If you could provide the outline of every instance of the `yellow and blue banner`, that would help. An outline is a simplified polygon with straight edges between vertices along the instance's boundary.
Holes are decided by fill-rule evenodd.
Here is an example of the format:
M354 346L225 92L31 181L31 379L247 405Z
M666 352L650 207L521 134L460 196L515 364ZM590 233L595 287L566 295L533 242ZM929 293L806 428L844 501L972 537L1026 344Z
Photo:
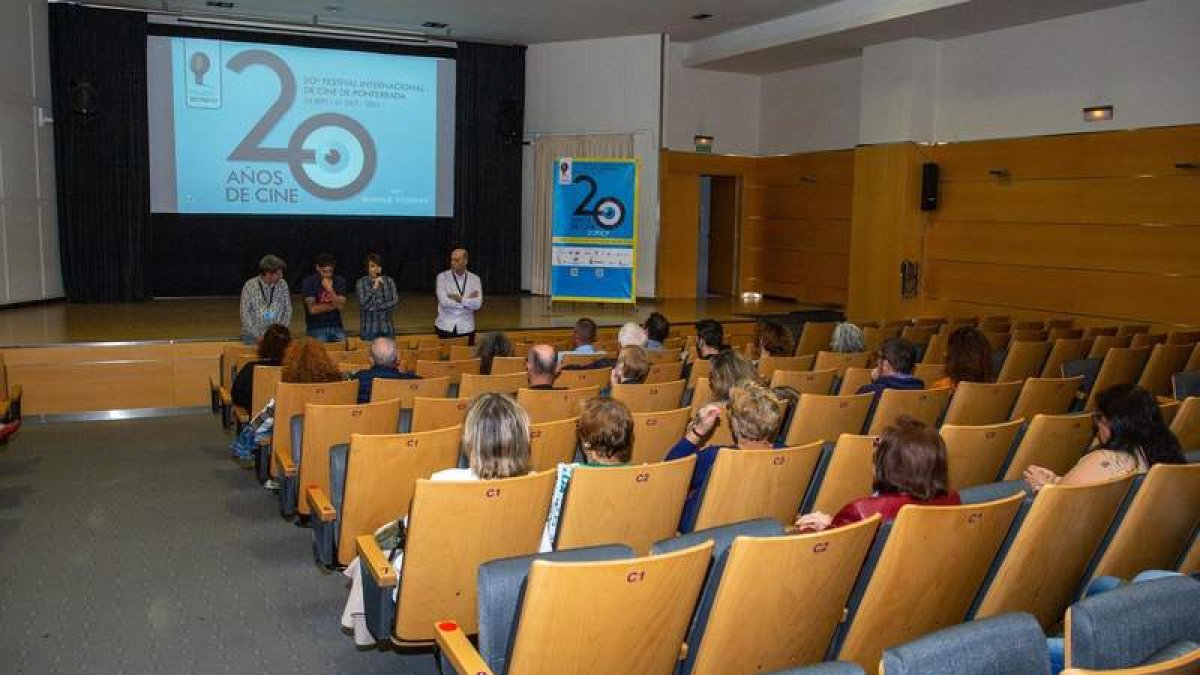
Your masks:
M635 159L578 158L564 157L555 161L554 176L552 231L551 300L633 303L636 297L636 254L638 199L638 163Z

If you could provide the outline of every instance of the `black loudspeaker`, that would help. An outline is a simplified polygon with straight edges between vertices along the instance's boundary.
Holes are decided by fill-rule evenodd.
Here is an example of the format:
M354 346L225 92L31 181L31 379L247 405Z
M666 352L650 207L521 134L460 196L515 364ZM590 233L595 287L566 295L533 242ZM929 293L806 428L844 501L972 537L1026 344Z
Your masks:
M93 83L85 79L83 80L73 80L69 83L68 94L70 108L73 113L86 117L90 117L96 114L98 110L98 91Z
M498 128L502 141L507 145L520 145L523 133L523 106L521 101L510 99L500 101L498 116Z
M923 211L932 211L937 208L939 187L939 166L932 162L922 163L922 176L920 209Z

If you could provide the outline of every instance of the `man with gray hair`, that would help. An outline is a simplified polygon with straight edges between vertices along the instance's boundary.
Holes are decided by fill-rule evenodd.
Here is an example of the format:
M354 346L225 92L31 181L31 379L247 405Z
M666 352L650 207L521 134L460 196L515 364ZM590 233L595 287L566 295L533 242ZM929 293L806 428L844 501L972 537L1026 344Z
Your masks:
M620 347L624 347L633 346L647 348L648 335L646 329L634 322L628 322L621 327L618 333L617 339Z
M534 344L528 351L526 361L529 388L537 390L555 390L554 383L559 371L557 350L550 344Z
M398 355L395 341L389 338L381 337L371 341L370 350L372 364L371 368L353 373L352 378L359 381L358 404L370 403L373 383L374 378L397 379L421 379L416 374L401 371L398 366Z
M244 344L255 344L263 335L269 326L276 323L289 327L292 311L290 292L287 282L282 278L287 264L277 256L269 254L262 257L259 262L259 275L246 281L242 289L240 303L241 337Z

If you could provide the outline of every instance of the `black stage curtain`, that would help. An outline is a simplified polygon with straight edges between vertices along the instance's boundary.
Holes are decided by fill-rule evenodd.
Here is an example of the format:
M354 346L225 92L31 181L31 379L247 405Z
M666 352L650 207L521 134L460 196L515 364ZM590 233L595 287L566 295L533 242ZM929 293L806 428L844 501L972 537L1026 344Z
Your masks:
M450 247L460 243L471 249L471 268L481 276L486 294L515 293L519 288L520 253L521 129L524 99L524 48L459 43L457 51L456 214L454 219L303 216L246 216L149 213L146 89L146 18L142 14L58 4L50 6L59 191L64 277L67 296L72 301L127 301L159 296L229 295L238 293L244 280L257 273L257 259L270 251L289 262L287 278L294 288L312 269L312 256L327 251L339 259L339 271L351 283L365 271L365 254L377 251L401 291L432 291L436 273L447 268ZM71 92L84 80L94 84L100 101L94 114L70 113ZM356 44L292 38L290 42L355 49ZM240 32L233 39L256 39Z

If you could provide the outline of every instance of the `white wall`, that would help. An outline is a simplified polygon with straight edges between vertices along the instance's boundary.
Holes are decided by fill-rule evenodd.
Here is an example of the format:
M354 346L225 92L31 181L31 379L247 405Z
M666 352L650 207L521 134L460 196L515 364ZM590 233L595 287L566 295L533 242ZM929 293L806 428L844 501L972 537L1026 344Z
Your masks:
M533 140L540 135L630 133L634 136L635 155L640 159L637 291L639 296L652 296L655 291L656 254L658 234L658 154L661 143L660 122L661 83L661 39L659 34L606 39L536 44L529 46L526 57L525 139ZM532 241L533 169L529 161L532 153L526 150L523 177L522 227L522 288L529 288Z
M764 154L783 154L851 148L857 144L859 131L859 110L862 58L854 58L784 71L763 76L759 134L759 153Z
M686 45L674 43L669 45L666 63L664 87L665 125L664 134L667 149L681 151L694 151L694 135L702 134L714 137L714 152L720 154L734 154L751 155L759 153L760 139L759 127L762 78L756 75L723 72L684 67L682 61L686 54Z
M939 45L936 41L914 38L868 47L863 50L858 143L875 144L905 141L932 142L935 138Z
M1195 0L1150 0L1139 3L941 42L937 135L939 140L952 141L1200 123L1200 3ZM1114 120L1107 122L1083 123L1081 109L1090 105L1114 105Z
M63 296L59 254L53 159L53 131L50 125L38 126L38 109L43 108L49 117L50 105L47 4L41 0L4 0L0 5L0 262L0 305Z

